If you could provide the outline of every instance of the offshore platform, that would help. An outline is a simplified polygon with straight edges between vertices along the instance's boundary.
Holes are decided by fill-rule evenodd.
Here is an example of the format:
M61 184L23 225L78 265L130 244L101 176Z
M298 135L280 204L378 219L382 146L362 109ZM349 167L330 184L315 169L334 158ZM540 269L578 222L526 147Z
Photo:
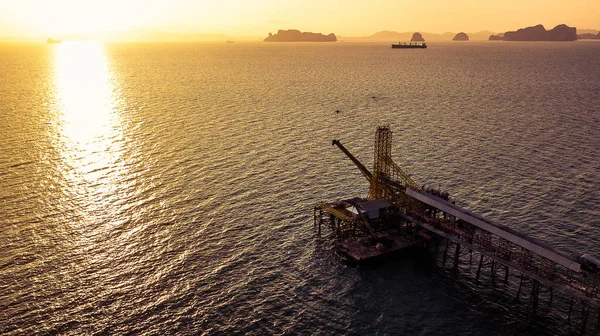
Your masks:
M426 247L438 254L443 252L442 265L446 265L449 257L455 269L462 265L467 265L478 282L485 272L490 282L501 281L507 284L511 280L518 288L515 298L528 297L535 310L543 297L550 306L561 297L563 304L554 303L555 307L563 306L563 314L569 323L576 319L581 334L590 329L600 333L600 261L588 254L572 255L552 247L545 243L478 215L455 204L448 192L435 189L427 184L420 186L392 160L392 132L389 127L378 127L375 135L373 168L371 172L345 148L339 140L333 140L332 144L338 147L357 167L370 184L368 198L355 198L329 203L320 203L314 207L314 225L320 236L323 225L330 228L330 236L335 240L335 249L342 259L352 262L363 263L385 257L413 246Z

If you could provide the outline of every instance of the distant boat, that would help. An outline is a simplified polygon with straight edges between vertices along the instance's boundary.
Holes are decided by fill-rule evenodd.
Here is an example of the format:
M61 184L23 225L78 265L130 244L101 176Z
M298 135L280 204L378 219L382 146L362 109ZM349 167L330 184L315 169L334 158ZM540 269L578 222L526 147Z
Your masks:
M47 41L48 44L55 44L62 43L62 41L60 40L55 39L51 38L48 38Z
M397 44L392 44L392 48L427 48L427 44L424 42L410 42L408 43L404 42L400 42Z

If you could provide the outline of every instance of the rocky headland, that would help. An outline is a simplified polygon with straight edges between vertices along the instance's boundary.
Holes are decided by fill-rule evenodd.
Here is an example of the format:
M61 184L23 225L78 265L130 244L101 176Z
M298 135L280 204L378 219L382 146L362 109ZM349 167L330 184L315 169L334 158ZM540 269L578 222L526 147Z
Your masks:
M562 24L557 26L550 30L546 30L542 24L531 27L523 28L516 31L505 32L503 40L506 41L573 41L577 40L577 35L576 28Z
M301 32L298 30L280 30L275 34L269 33L268 37L264 39L264 42L336 42L337 40L336 36L333 33L326 35L319 33L305 32Z
M469 37L466 33L462 32L459 32L453 39L453 41L469 41Z
M412 37L410 41L413 42L423 42L425 41L423 37L420 33L416 32L415 32Z
M491 35L488 40L491 41L503 41L503 35L499 34L497 35Z

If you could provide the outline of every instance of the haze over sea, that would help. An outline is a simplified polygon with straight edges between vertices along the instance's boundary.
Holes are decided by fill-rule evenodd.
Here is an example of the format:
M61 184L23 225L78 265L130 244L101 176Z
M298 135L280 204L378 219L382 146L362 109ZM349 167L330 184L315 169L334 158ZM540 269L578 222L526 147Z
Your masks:
M394 132L393 158L419 182L443 186L460 205L566 251L600 257L600 98L600 43L579 41L571 43L433 43L425 50L391 50L389 44L356 43L308 44L99 44L83 42L54 45L0 44L0 334L240 334L551 335L568 333L561 315L532 314L527 304L515 304L510 293L473 283L423 260L406 257L367 267L352 267L339 261L326 240L318 239L313 229L313 206L318 202L367 195L368 184L349 160L330 143L337 138L370 167L375 127L388 124Z

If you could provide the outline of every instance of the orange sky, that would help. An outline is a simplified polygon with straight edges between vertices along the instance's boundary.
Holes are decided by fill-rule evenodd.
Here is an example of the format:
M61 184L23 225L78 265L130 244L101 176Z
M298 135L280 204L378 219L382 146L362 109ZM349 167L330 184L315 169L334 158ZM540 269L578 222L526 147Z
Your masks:
M542 23L549 29L562 22L583 29L600 29L600 0L505 0L496 2L468 0L463 1L443 0L306 0L302 1L290 0L99 0L0 0L0 36L57 36L71 34L90 34L135 29L190 33L225 34L233 36L264 36L279 29L297 28L301 30L326 33L332 32L342 36L365 36L382 30L431 32L435 33L486 30L501 32Z

